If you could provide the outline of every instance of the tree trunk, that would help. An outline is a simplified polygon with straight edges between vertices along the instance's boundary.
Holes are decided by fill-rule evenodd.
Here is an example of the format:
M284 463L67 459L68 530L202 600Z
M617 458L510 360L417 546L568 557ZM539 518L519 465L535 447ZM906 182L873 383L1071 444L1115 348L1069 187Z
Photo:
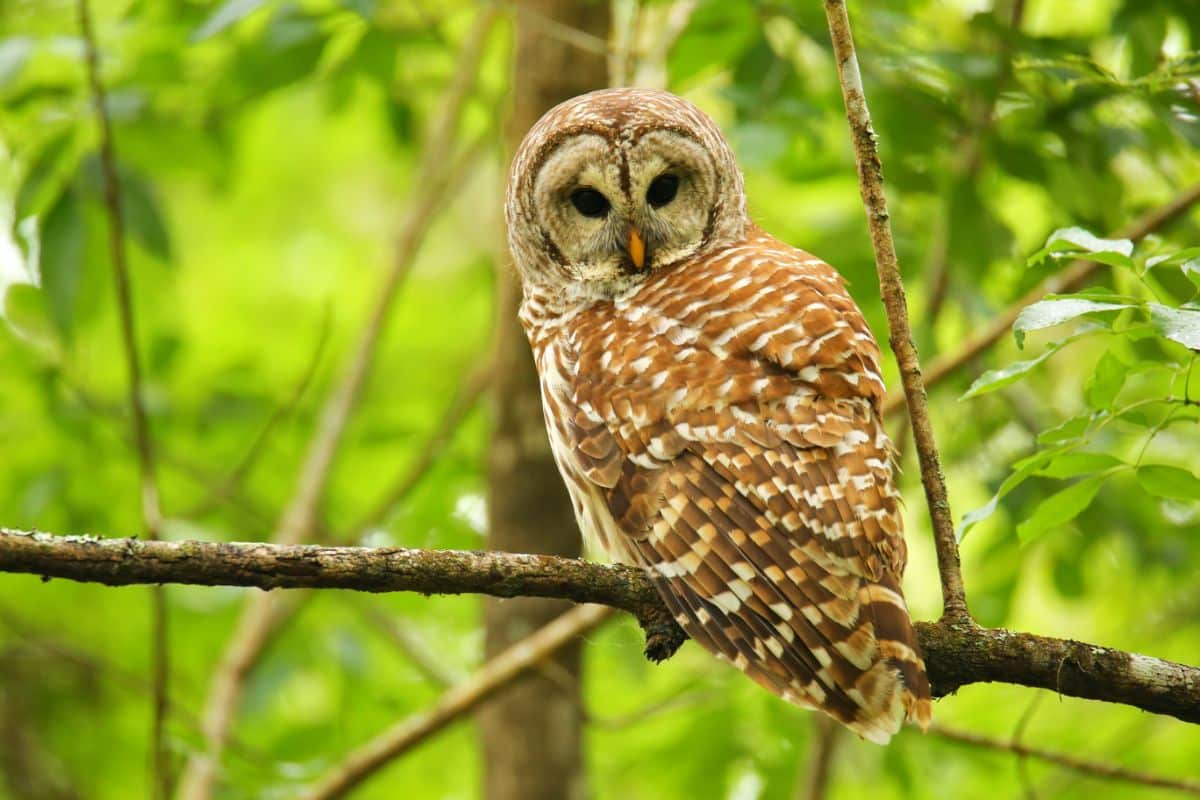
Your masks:
M582 550L573 512L545 435L539 389L528 343L515 317L521 294L512 270L506 263L498 271L495 382L496 411L490 460L489 547L499 550L575 556ZM582 706L580 694L581 642L564 649L539 672L516 683L478 714L485 762L484 800L581 800L587 795L582 750ZM607 85L605 55L587 52L546 34L548 20L592 34L604 42L608 37L609 10L606 2L567 3L556 0L524 0L517 4L512 113L505 138L510 154L543 112L566 98ZM569 603L519 597L511 600L485 601L486 653L490 657L565 611Z

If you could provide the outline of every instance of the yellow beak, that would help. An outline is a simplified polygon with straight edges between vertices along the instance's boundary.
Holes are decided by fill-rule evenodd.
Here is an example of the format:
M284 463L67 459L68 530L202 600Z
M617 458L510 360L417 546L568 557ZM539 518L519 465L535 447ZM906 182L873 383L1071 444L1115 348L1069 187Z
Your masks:
M629 253L635 267L640 270L644 267L645 259L645 242L635 227L630 227L629 232Z

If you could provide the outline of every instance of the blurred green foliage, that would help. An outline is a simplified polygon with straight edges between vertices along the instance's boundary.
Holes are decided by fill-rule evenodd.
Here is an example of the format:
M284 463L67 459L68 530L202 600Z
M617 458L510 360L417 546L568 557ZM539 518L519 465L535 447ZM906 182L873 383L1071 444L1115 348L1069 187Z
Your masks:
M902 0L850 3L922 357L942 354L1078 254L1104 261L1091 289L1026 309L1016 333L932 391L932 409L963 539L968 599L980 621L1200 663L1200 480L1198 476L1200 218L1194 212L1138 244L1104 238L1200 179L1200 9L1193 0L1026 0L1015 28L1011 1ZM337 378L388 263L430 122L476 8L469 4L368 0L96 0L94 11L120 167L148 404L161 455L168 538L263 539L286 498L325 393ZM0 524L60 532L130 535L139 529L135 460L130 449L94 127L71 1L8 0L0 12ZM700 2L666 63L670 88L696 100L725 126L745 169L752 213L766 229L829 260L844 273L878 334L886 329L820 2ZM142 796L146 782L148 592L3 576L0 596L0 795L117 798ZM500 115L510 82L511 19L492 36L458 136L495 140L433 226L381 343L376 371L342 448L322 519L328 531L346 532L415 458L469 371L488 356L495 264L502 264ZM357 743L436 698L438 689L370 622L372 609L405 622L452 672L472 669L481 651L478 598L358 597L331 591L311 599L255 670L225 765L223 797L288 797ZM589 777L596 797L792 798L803 784L812 731L811 716L782 704L689 646L660 668L642 661L639 634L627 621L593 636L588 651ZM830 797L980 797L1148 797L1156 794L908 732L884 749L845 738L836 760ZM980 684L936 704L941 722L1008 737L1024 717L1026 741L1163 773L1196 775L1200 730L1166 718L1062 697L1033 706L1033 690ZM428 547L480 547L488 415L475 411L416 490L362 541ZM198 708L244 593L188 586L170 589L173 717L169 745L181 758L199 745ZM460 725L389 768L356 797L473 797L479 762L471 728ZM940 598L917 470L906 454L910 565L906 588L917 617L936 617Z

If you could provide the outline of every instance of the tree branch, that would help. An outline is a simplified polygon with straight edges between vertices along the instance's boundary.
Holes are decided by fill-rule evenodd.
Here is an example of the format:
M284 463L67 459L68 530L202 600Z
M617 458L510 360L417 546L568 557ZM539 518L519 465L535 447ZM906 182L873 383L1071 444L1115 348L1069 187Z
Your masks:
M634 615L648 633L647 655L657 661L670 656L685 639L642 571L634 567L547 556L489 552L252 543L172 542L68 536L0 529L0 570L114 585L172 582L199 585L226 585L264 588L336 588L370 592L413 591L429 594L481 593L501 597L536 596L607 605ZM1002 682L1052 690L1064 695L1120 703L1200 724L1200 668L1089 644L942 620L916 625L935 695L942 696L974 682Z
M122 348L127 371L127 393L139 474L141 514L145 536L151 539L159 538L162 521L154 446L142 391L142 370L137 345L136 328L124 234L124 218L120 181L104 85L100 73L99 56L88 0L77 0L77 13L91 98L99 130L99 152L104 202L108 224L109 245L120 326ZM165 733L168 711L169 654L168 649L168 624L165 592L160 585L151 591L151 664L153 692L152 697L151 754L153 796L165 800L169 796L172 782L170 758L166 746Z
M908 318L907 303L890 226L881 165L853 42L844 0L825 0L825 9L856 155L860 189L870 228L880 286L889 325L889 341L896 358L908 403L913 436L934 533L938 565L942 586L944 619L970 623L952 514L928 410L928 404L919 361Z
M1097 761L1079 758L1071 755L1013 741L990 737L969 731L950 728L935 724L929 729L929 734L955 742L978 748L1010 752L1018 756L1036 759L1059 766L1072 771L1102 779L1168 789L1200 796L1200 781L1178 778L1173 778L1147 773Z

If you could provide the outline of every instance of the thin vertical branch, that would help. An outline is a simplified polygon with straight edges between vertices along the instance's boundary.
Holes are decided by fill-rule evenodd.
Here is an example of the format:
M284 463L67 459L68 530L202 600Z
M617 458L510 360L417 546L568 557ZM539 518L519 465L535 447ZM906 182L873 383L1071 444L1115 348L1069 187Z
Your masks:
M285 399L274 407L235 465L227 474L208 490L205 497L180 515L186 518L201 517L227 502L253 469L261 455L265 452L277 427L296 410L315 378L329 339L331 330L331 316L327 307L311 354L299 378Z
M871 233L881 291L889 323L889 340L897 360L909 408L914 440L933 527L943 598L943 615L948 621L969 622L954 524L928 411L927 399L908 317L907 305L890 226L880 161L852 38L844 0L825 0L825 8L855 150L861 192Z
M124 235L124 219L119 178L105 91L100 73L99 56L88 0L77 0L77 16L82 38L89 89L99 131L99 149L104 201L108 224L108 235L123 351L127 369L127 392L139 472L141 511L145 538L155 540L160 537L162 517L160 506L154 447L142 393L142 371L137 345L136 329ZM164 800L170 793L171 779L169 757L165 742L165 729L168 711L168 636L165 588L157 584L151 588L152 729L151 738L153 796Z
M828 716L818 714L812 715L813 737L810 759L807 764L804 779L796 795L796 800L824 800L828 794L833 759L841 733L840 726Z
M491 381L492 371L489 363L476 368L467 375L450 404L413 461L392 483L384 495L367 514L347 529L347 533L340 537L341 541L351 542L384 523L392 512L400 505L423 480L486 390Z
M402 224L391 265L341 380L329 394L308 449L292 498L281 516L272 541L282 544L296 544L314 533L317 516L347 424L370 375L378 343L401 285L410 273L421 245L450 188L465 177L467 167L481 151L474 145L457 158L451 158L463 109L476 83L486 42L499 12L490 4L480 10L460 49L456 70L428 135L414 184L419 189ZM205 800L211 796L221 755L242 696L244 683L273 637L278 623L290 615L290 610L271 595L254 595L243 608L229 644L213 674L204 715L205 750L190 757L178 792L182 800Z
M327 399L298 480L292 501L283 515L274 541L284 544L299 543L310 534L318 505L323 497L346 426L370 374L377 346L399 289L410 272L434 214L440 206L450 177L446 168L456 139L454 134L467 98L475 84L486 41L497 15L495 7L487 6L478 15L460 51L458 66L439 113L425 142L425 152L413 184L421 189L402 226L391 268L386 275L349 365L340 382Z

